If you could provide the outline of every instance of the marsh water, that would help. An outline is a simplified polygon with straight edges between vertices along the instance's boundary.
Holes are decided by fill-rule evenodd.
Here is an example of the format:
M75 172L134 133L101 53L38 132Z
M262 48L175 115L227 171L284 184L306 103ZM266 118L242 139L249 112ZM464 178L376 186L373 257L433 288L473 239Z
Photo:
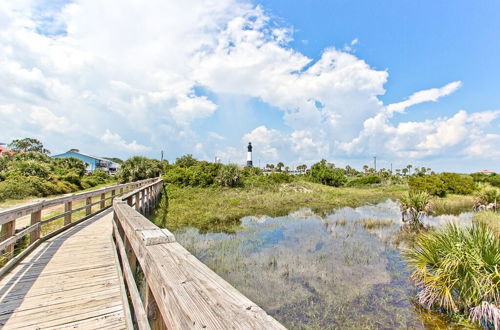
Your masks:
M422 329L453 328L452 324L437 315L422 309L412 301L416 289L408 279L409 273L400 253L406 244L401 234L401 225L399 207L394 201L389 200L381 204L333 210L331 214L321 218L306 208L282 217L272 218L263 216L242 218L242 229L235 234L213 233L199 233L197 229L191 228L175 233L178 241L197 257L249 298L290 329L354 329L371 328L390 329L413 328ZM464 213L457 216L447 215L424 218L426 224L439 227L450 220L467 224L471 222L471 214Z

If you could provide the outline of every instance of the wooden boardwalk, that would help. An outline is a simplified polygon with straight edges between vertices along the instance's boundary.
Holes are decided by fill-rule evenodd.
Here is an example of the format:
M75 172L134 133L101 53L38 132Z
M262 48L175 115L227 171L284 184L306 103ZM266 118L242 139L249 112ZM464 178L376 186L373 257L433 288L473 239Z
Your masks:
M24 328L37 329L50 328L121 329L129 327L129 311L125 307L123 282L117 262L112 236L112 213L108 210L89 219L42 243L0 280L0 329L17 329Z

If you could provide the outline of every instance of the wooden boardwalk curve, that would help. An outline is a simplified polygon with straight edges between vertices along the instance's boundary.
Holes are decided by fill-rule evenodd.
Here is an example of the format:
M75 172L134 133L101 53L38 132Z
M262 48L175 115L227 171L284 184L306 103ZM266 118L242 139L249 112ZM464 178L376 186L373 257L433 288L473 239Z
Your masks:
M160 329L285 329L282 325L193 256L175 240L175 236L166 229L159 228L145 216L154 210L163 194L163 179L154 178L26 204L0 211L0 252L4 259L0 259L0 323L1 329L59 329L70 328L93 329L137 329L141 330ZM28 215L31 222L18 229L15 222ZM54 213L53 206L64 205L64 209ZM78 212L86 214L78 219ZM48 223L57 225L47 229Z
M85 221L42 243L0 280L0 329L41 328L125 329L130 327L128 305L124 304L125 295L120 270L117 263L115 248L112 239L112 212L108 210Z

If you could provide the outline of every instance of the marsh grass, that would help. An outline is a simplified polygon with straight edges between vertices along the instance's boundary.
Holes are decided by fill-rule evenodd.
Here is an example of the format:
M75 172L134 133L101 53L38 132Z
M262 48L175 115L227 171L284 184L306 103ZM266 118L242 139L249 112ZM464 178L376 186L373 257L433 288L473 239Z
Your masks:
M471 212L474 205L474 197L469 195L453 195L449 194L444 198L433 198L430 203L431 208L435 215L439 215L446 214L457 215L463 212Z
M174 185L169 185L167 189L168 201L166 206L168 210L159 210L153 218L156 224L165 226L171 230L177 230L188 227L194 227L203 231L224 232L236 232L239 228L239 220L246 216L266 215L272 217L284 216L303 207L309 208L319 216L326 216L335 208L346 206L356 207L361 205L378 203L390 198L396 199L401 196L406 189L404 186L388 186L372 188L336 188L303 181L295 181L289 183L237 188L212 187L206 188L186 187L182 188Z
M363 218L362 220L362 224L364 228L369 229L385 227L388 227L394 224L394 221L391 219L385 219L367 218Z
M500 237L500 214L499 212L489 211L481 211L474 214L473 218L475 222L484 224L485 225L492 229L496 234L496 235Z
M184 229L174 232L178 241L208 266L290 329L371 329L375 328L394 329L456 329L449 319L414 305L410 298L416 290L408 279L410 274L397 249L391 244L385 244L378 233L392 235L400 229L398 205L389 201L381 205L365 206L355 209L343 208L323 219L305 210L290 213L282 217L242 218L241 230L234 234L218 233L202 233L194 228ZM393 225L368 229L363 226L363 219L393 219Z

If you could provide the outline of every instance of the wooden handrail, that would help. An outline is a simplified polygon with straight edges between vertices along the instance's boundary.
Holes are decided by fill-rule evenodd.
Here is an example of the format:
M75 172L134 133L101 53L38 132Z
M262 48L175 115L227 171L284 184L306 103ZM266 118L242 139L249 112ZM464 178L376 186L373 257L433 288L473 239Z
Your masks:
M0 238L0 252L3 251L5 256L1 262L6 264L0 269L0 277L4 274L16 263L35 248L39 244L46 239L71 227L80 222L85 220L110 207L111 205L106 206L106 201L110 200L129 191L141 186L147 185L158 180L157 178L153 178L124 184L121 184L80 193L66 195L52 199L42 200L32 202L6 209L0 209L0 224L2 228ZM47 223L51 222L64 217L64 224L53 232L43 236L40 235L41 226ZM46 209L58 205L64 205L64 213L53 216L48 219L42 220L42 211ZM14 244L30 233L29 244L20 255L14 257ZM31 215L31 225L27 226L16 233L16 220L24 216ZM85 216L77 221L71 221L71 214L85 209L87 210ZM87 200L83 207L72 209L72 202L79 200ZM99 209L92 213L91 207L100 203ZM99 197L99 201L91 202L93 197ZM106 197L106 193L111 193L111 196Z
M142 304L138 303L136 280L126 279L125 283L131 298L134 317L139 328L143 327L146 321L154 329L279 329L285 329L281 324L193 256L176 241L174 235L167 230L158 227L139 212L146 213L159 201L163 186L162 179L131 192L113 201L114 217L114 235L124 274L142 272L144 280L143 285Z

